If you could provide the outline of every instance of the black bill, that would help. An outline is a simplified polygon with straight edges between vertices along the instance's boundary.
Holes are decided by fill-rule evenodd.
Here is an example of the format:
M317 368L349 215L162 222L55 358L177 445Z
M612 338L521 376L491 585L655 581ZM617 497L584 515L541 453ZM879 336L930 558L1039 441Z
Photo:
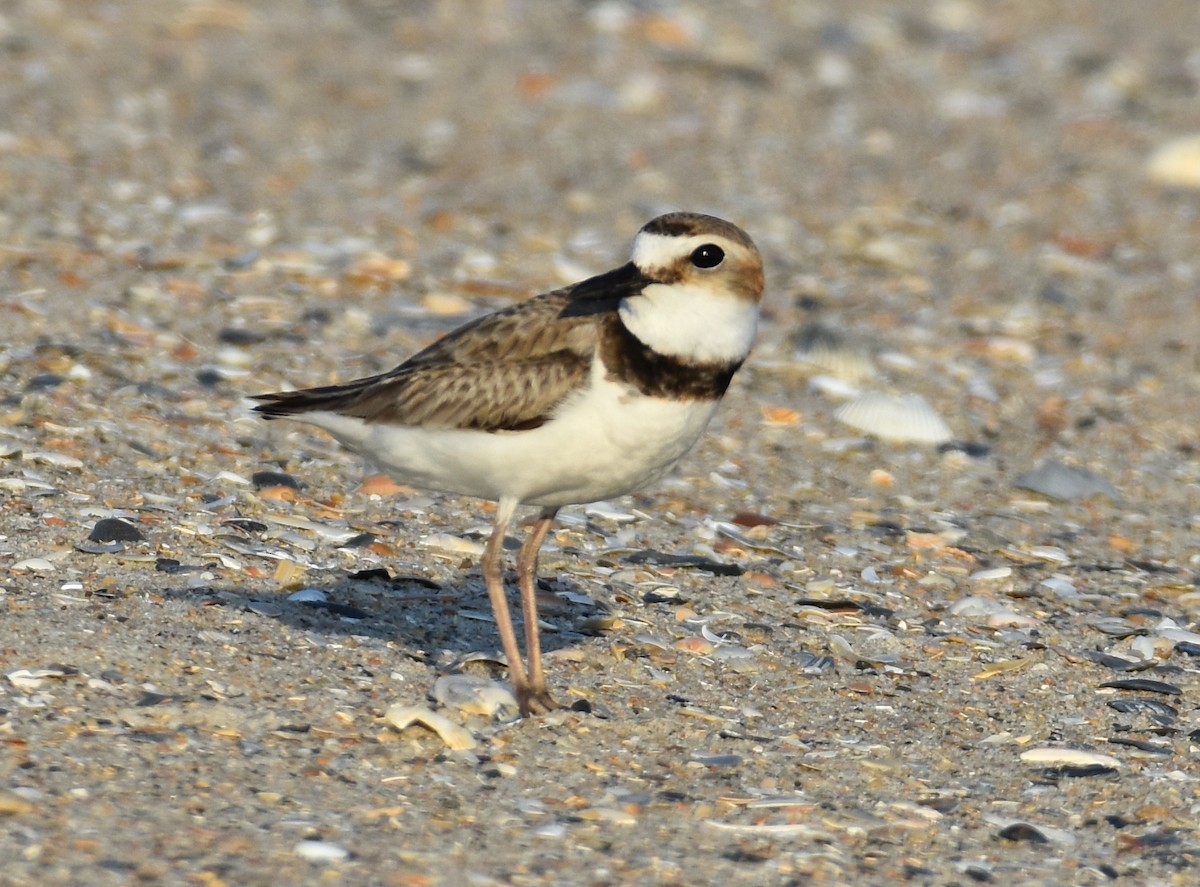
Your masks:
M561 313L561 317L584 316L616 311L621 300L637 294L648 284L653 283L634 263L630 262L621 267L585 280L575 285L571 290L568 304Z

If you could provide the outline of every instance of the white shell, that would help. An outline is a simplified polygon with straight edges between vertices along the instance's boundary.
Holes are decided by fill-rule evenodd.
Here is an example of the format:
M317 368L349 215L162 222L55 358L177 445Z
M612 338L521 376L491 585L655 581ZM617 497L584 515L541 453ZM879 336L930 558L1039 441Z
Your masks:
M939 444L953 439L950 429L924 398L916 394L895 395L879 392L867 392L840 407L834 414L835 418L847 425L886 441Z
M400 732L414 724L420 724L435 732L450 749L456 751L471 749L477 744L471 733L463 727L453 722L448 718L423 706L394 704L385 712L385 719Z
M801 330L795 338L796 350L795 355L798 362L842 381L852 384L861 382L875 375L876 369L868 351L837 331L814 324Z
M440 705L467 713L507 720L515 719L519 713L517 700L507 685L478 676L463 674L451 674L439 676L435 682L432 695Z
M1200 189L1200 134L1191 134L1174 139L1163 144L1151 155L1146 164L1146 174L1153 182L1170 187Z
M1122 762L1114 757L1091 751L1062 747L1035 747L1021 753L1020 757L1023 762L1031 764L1071 766L1097 766L1117 768L1122 766Z
M821 374L809 377L808 384L810 389L832 399L847 400L860 395L860 389L855 385L830 375Z
M350 855L349 851L339 845L330 842L318 840L303 840L296 844L294 850L297 856L307 861L321 863L334 863L346 860Z

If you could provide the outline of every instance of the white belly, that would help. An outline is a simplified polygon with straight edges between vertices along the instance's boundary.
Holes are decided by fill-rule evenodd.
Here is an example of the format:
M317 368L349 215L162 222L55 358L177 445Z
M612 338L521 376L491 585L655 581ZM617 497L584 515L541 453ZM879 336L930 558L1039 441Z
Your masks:
M428 489L494 499L513 498L522 503L549 506L590 502L631 492L661 477L675 465L695 443L716 408L716 401L670 401L646 397L594 374L591 386L563 404L556 415L539 428L513 433L376 425L330 413L311 413L294 416L329 431L348 448L378 464L398 481Z

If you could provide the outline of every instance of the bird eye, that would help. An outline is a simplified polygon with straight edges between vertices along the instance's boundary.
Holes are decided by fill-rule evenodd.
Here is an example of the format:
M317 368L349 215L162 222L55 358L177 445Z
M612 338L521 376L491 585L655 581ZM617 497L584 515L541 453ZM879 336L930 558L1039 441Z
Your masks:
M702 245L694 250L690 257L692 264L698 268L705 269L715 268L722 263L725 257L725 253L719 246L710 243Z

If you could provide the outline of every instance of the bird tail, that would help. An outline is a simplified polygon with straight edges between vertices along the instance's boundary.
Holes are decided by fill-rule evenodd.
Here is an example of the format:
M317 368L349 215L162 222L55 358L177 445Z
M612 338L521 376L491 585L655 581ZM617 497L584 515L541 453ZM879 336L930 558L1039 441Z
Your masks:
M253 409L269 419L319 411L336 411L339 406L343 406L348 399L361 391L362 387L360 382L327 386L294 391L270 393L252 396L252 400L261 401Z

